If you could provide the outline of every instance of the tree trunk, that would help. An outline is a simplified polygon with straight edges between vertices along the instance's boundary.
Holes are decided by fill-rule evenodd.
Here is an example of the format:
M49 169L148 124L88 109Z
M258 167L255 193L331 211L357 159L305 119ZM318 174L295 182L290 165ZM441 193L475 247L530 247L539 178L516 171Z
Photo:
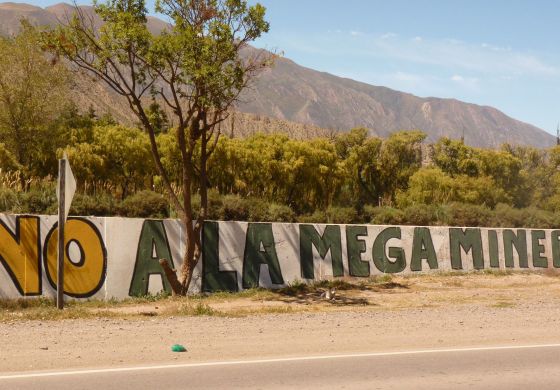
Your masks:
M168 259L160 259L159 261L160 265L164 271L166 278L170 282L172 290L172 295L174 296L178 295L182 295L182 286L177 277L176 270L171 268L167 260Z

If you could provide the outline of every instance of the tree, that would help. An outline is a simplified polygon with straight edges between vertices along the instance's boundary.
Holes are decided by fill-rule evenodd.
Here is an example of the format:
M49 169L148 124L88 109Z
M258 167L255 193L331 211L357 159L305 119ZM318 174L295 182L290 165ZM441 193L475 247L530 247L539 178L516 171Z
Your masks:
M64 66L52 63L41 50L40 39L40 34L26 22L22 22L22 32L14 37L6 38L0 37L0 141L11 154L22 171L22 182L35 172L35 168L44 168L45 164L41 164L50 156L45 156L43 145L47 143L54 145L53 128L55 120L66 106L68 89L69 75Z
M382 195L379 180L381 176L379 161L381 151L382 139L375 137L368 137L368 133L367 129L361 128L355 128L348 133L339 135L335 140L335 143L338 156L343 160L347 172L349 199L350 197L359 209L366 203L373 204L378 204L379 197Z
M94 126L93 131L93 139L89 142L79 142L66 148L69 159L74 162L74 170L84 184L94 183L99 181L109 183L120 188L120 194L122 199L126 198L132 191L143 187L153 173L153 167L150 161L150 148L147 134L137 129L116 125L107 125L105 126Z
M408 187L410 177L421 167L422 161L422 152L421 145L427 135L420 131L402 131L393 134L383 142L380 153L379 162L379 172L380 174L378 187L382 196L391 201L395 200L395 197L398 191L405 191Z
M151 151L157 172L173 206L184 225L185 256L178 276L163 259L161 262L175 294L186 294L201 252L201 229L207 216L208 194L207 161L214 150L220 134L220 125L227 117L231 107L258 72L269 65L271 57L264 52L249 48L249 43L268 31L270 25L264 20L265 8L259 4L250 6L243 0L157 0L155 11L168 17L171 22L170 26L158 35L151 34L147 26L147 11L144 0L109 0L105 2L94 2L94 10L103 22L99 29L95 28L94 20L77 7L64 25L45 34L48 47L78 67L96 76L124 98L149 136ZM180 154L180 189L173 187L169 175L162 162L156 139L157 130L149 112L150 96L163 104L172 114L173 131ZM200 210L195 215L192 202L193 191L200 191Z

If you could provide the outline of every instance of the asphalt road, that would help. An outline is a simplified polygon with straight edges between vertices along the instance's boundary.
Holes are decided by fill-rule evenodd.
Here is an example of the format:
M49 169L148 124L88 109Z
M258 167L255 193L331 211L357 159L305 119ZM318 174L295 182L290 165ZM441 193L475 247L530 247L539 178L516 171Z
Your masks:
M286 389L290 388L311 389L508 389L560 389L560 344L548 345L513 346L394 352L350 355L301 357L260 360L200 363L178 365L146 366L68 371L32 372L0 375L0 389L55 389L59 390L92 389L167 389Z

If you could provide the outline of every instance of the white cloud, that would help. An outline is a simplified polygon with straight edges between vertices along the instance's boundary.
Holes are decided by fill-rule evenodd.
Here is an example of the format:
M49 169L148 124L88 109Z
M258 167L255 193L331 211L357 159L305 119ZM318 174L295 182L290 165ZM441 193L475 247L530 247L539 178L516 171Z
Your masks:
M412 82L418 82L423 81L425 77L420 75L414 74L399 71L392 74L393 78L399 81Z
M398 35L394 33L389 32L384 34L383 34L379 37L384 40L394 38L396 38Z
M508 47L493 46L487 43L477 44L470 44L454 39L430 40L419 37L411 39L402 39L394 34L387 33L382 35L370 35L361 47L353 49L368 52L372 56L390 59L394 59L414 63L446 67L452 69L462 69L472 72L491 73L512 75L535 74L550 76L555 75L560 75L560 69L545 62L533 54L513 50Z
M479 88L479 79L475 77L465 77L461 75L455 75L451 76L450 80L466 89L473 90L478 90Z

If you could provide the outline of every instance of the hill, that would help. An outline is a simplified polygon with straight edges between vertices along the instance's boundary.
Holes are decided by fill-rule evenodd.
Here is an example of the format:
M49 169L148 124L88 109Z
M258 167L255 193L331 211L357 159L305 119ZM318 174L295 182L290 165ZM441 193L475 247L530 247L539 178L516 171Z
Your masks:
M496 147L505 142L542 147L554 145L554 136L534 126L514 119L492 107L462 102L454 99L423 98L381 86L374 86L303 67L286 58L279 58L274 67L261 75L252 88L243 94L237 109L243 113L237 115L236 123L242 124L241 134L247 134L260 129L266 132L281 130L300 137L318 134L331 134L335 131L345 131L354 127L367 127L374 135L385 136L400 130L420 129L428 134L428 141L434 141L443 136L457 139L463 137L468 145L484 147ZM59 4L45 9L30 5L14 3L0 3L0 34L8 35L17 33L20 19L25 18L38 25L55 25L73 10L71 5ZM118 97L104 86L84 74L76 83L75 101L84 108L92 106L99 112L111 112L118 120L134 122L127 107ZM156 33L165 28L166 22L150 16L148 23L150 30ZM92 7L82 6L83 12L92 13ZM265 121L263 117L272 118Z

